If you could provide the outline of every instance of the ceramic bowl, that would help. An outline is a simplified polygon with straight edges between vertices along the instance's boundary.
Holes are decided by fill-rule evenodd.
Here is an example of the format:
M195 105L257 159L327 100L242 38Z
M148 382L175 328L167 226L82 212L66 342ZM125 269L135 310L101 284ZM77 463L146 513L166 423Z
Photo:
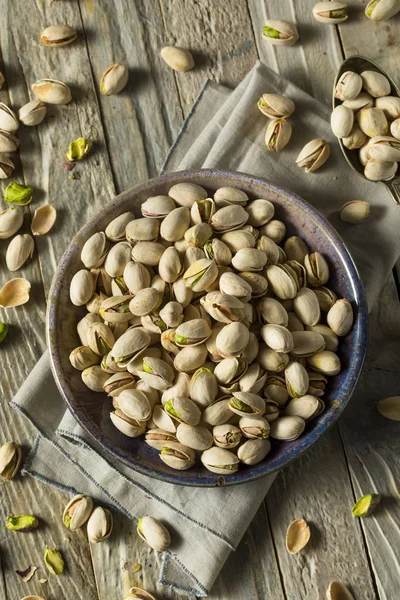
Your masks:
M266 180L237 172L200 170L167 174L140 184L119 196L100 211L77 234L65 252L56 271L49 296L47 319L47 336L53 374L66 405L96 444L129 467L143 474L171 483L196 486L232 485L250 481L281 468L310 448L338 418L351 396L362 368L367 342L367 311L361 282L354 264L342 240L330 224L311 206L293 193ZM174 471L159 459L156 451L145 444L142 437L134 439L126 437L115 428L108 417L113 403L105 394L92 392L82 383L80 372L72 368L68 358L71 350L80 345L75 326L86 312L84 307L74 307L69 300L70 281L75 272L82 268L80 254L83 244L94 233L104 229L111 220L123 212L131 211L140 216L140 205L148 197L167 193L171 186L179 182L194 182L206 188L211 196L220 186L233 186L244 190L252 199L261 198L269 199L275 204L277 218L286 222L288 235L299 234L311 249L323 253L328 259L331 271L330 286L339 296L349 299L353 306L355 317L353 329L345 338L341 338L339 353L343 368L338 376L331 378L325 397L326 409L318 418L307 424L305 432L299 439L291 442L280 442L273 440L271 452L264 461L252 467L243 466L234 474L224 477L207 471L198 460L193 468L186 471Z

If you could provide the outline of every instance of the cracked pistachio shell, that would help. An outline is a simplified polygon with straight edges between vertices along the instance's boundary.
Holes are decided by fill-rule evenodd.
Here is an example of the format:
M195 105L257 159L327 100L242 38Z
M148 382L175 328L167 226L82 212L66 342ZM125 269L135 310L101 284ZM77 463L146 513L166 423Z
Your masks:
M153 549L157 552L162 552L168 548L171 543L171 537L169 532L165 526L158 520L149 516L145 516L138 519L137 531L140 537Z
M146 330L139 328L129 328L114 344L111 350L111 355L115 360L119 366L124 367L144 352L149 345L151 340L150 334Z
M151 447L157 450L161 451L166 442L177 441L175 433L170 432L155 428L156 429L151 429L146 432L145 437L145 442Z
M265 384L267 377L267 372L257 363L252 363L248 368L245 374L241 377L239 381L239 385L240 391L245 392L249 392L257 394L262 390Z
M179 346L183 347L188 346L195 346L203 343L211 336L211 329L206 320L199 318L201 319L193 319L183 323L177 327L175 334L175 343Z
M164 408L167 414L180 423L185 423L194 426L200 422L201 415L201 411L195 402L188 398L182 397L173 397L165 403Z
M175 369L179 372L183 371L184 372L189 373L193 372L199 368L203 365L207 358L207 347L203 344L196 346L190 346L186 347L179 351L174 360L174 365Z
M224 326L222 330L218 334L216 340L216 347L219 354L224 357L235 357L240 356L245 349L249 341L249 331L246 326L239 322L235 322Z
M280 372L285 368L289 361L289 356L285 353L279 353L266 346L260 348L257 359L261 366L267 371Z
M239 467L239 458L227 449L216 447L212 447L201 454L201 463L211 472L224 475L228 475L236 472Z
M307 357L311 356L316 353L319 352L325 348L325 343L324 339L322 335L313 331L293 331L292 334L294 345L292 351L291 350L292 355L298 358Z
M361 73L361 77L363 81L363 89L368 93L375 98L381 97L389 95L391 90L391 86L389 81L386 76L379 72L370 70L366 70Z
M91 273L85 269L80 269L73 277L71 281L70 288L70 298L72 303L76 306L82 306L88 302L94 293L95 283L92 273Z
M357 114L358 125L367 136L372 138L376 136L385 136L388 132L389 128L386 116L383 110L374 107L372 108L362 108Z
M197 261L204 258L213 258L205 255L204 249L196 247L190 246L185 249L183 259L183 266L185 271L192 265Z
M161 49L160 55L162 59L166 62L169 67L176 71L181 72L185 72L191 70L195 65L193 57L191 53L187 49L175 46L167 46Z
M110 397L115 398L119 396L124 390L131 389L135 387L136 383L133 377L130 373L126 372L119 372L114 374L105 381L103 388L104 390Z
M151 279L150 274L148 270L143 264L131 261L127 263L124 269L123 278L131 294L136 295L142 290L150 287Z
M278 265L273 265L267 266L265 273L272 290L278 298L283 300L288 299L293 299L297 293L297 284L293 275L282 267L279 263Z
M375 99L375 107L382 110L385 114L387 118L391 120L396 119L400 117L400 98L397 96L386 96ZM400 9L400 2L399 4L399 11Z
M287 530L286 537L286 548L290 554L295 554L302 550L306 546L310 539L311 534L310 529L308 525L305 520L301 519L292 522L289 526Z
M315 5L312 10L312 14L315 20L321 23L328 24L338 24L344 22L348 17L348 5L342 2L320 2Z
M9 132L14 133L18 130L19 126L19 122L17 117L14 111L5 104L0 101L0 129Z
M19 119L24 125L29 126L35 126L39 124L43 121L46 116L47 108L44 102L35 100L29 102L19 109L18 114Z
M132 318L132 314L129 309L130 300L134 297L131 295L116 295L102 300L99 311L100 316L109 324L126 323Z
M215 375L207 367L202 367L197 369L190 380L190 384L188 392L188 396L201 407L207 407L215 400L218 394L218 383Z
M327 600L355 600L353 595L352 595L347 587L343 583L336 581L330 583L326 592L326 596Z
M131 258L131 245L127 242L121 241L112 246L106 255L104 264L104 268L106 272L109 276L113 278L118 277L123 275L124 269L126 265L127 265Z
M160 259L158 267L158 272L160 276L164 281L168 283L172 283L176 281L182 272L183 268L181 258L181 256L175 247L171 246L165 250Z
M205 198L207 199L198 200L193 203L190 209L191 215L191 221L194 225L203 222L209 223L213 214L214 214L216 209L215 202L212 198Z
M316 295L319 302L321 311L328 312L336 300L337 298L336 294L331 290L325 286L321 286L313 290ZM346 205L341 208L344 209Z
M100 267L105 260L108 251L110 247L110 243L107 239L104 232L97 232L90 237L85 243L81 252L81 259L86 268L89 269Z
M130 419L140 422L146 421L151 417L152 411L152 407L148 398L144 392L140 390L130 388L122 391L117 397L117 405L119 410Z
M166 464L172 468L178 470L185 470L193 466L195 461L195 454L194 450L178 442L167 442L163 447L159 455L160 459Z
M400 141L395 138L388 136L376 136L371 139L368 144L369 148L369 157L372 159L384 162L400 162Z
M162 222L160 228L160 236L165 240L171 242L175 242L182 239L189 226L190 220L190 210L185 206L180 206L171 210Z
M249 231L242 229L238 229L236 230L227 232L222 234L221 239L224 244L234 253L243 248L251 248L255 247L256 240L253 234Z
M112 241L117 242L125 240L125 233L126 227L131 221L135 219L134 213L129 212L125 212L112 220L106 227L105 232L107 238Z
M306 422L311 420L320 414L324 410L325 406L324 402L319 397L307 394L306 395L294 398L289 401L285 408L285 416L299 416Z
M344 138L350 135L354 122L354 115L353 111L349 108L342 104L335 107L331 115L331 127L333 132L336 137L340 138Z
M269 436L270 426L268 421L264 417L258 416L252 416L248 417L241 417L238 424L241 431L244 437L250 439L264 439Z
M286 353L290 352L293 348L293 338L291 332L286 328L280 325L272 324L267 324L262 327L260 332L261 336L268 347L279 353Z
M213 437L215 445L219 447L227 449L231 449L236 448L242 439L242 435L240 429L234 425L226 423L221 425L217 425L213 427Z
M7 268L11 271L19 270L29 258L32 258L34 250L34 242L32 237L28 234L22 234L13 238L8 246L5 257Z
M312 371L308 371L309 377L309 388L308 393L319 397L323 396L325 391L325 387L327 383L327 379L323 374Z
M298 30L295 25L281 20L268 19L263 27L262 31L263 37L267 39L272 45L287 46L292 46L299 38Z
M215 212L211 220L211 224L214 230L221 233L238 229L245 225L249 218L249 215L241 205L237 204L229 204L231 205L224 206Z
M62 556L60 552L55 548L51 549L46 546L44 553L44 561L49 571L55 575L59 575L63 573L64 569L64 561Z
M193 292L197 292L206 291L209 286L218 278L218 269L216 264L213 260L207 259L200 259L190 266L183 275L186 286L193 290Z
M355 123L349 135L349 136L342 138L343 145L349 149L358 149L362 147L367 141L367 137L365 133L361 129L357 123Z
M217 291L213 291L208 293L200 299L200 305L211 317L217 321L224 323L229 323L243 320L245 316L244 305L238 298L232 295L222 293Z
M0 153L9 153L17 151L20 143L19 140L13 133L0 129Z
M261 271L265 266L267 261L267 257L264 251L253 248L243 248L236 253L232 259L232 265L236 270L241 271L247 271L251 272L256 271Z
M153 424L158 428L169 433L176 434L177 425L177 421L170 416L164 409L161 405L156 405L153 410L152 419ZM164 444L163 443L160 447L156 448L161 451Z
M5 480L10 481L15 477L18 471L20 465L21 459L21 449L20 445L14 442L7 442L0 447L0 477Z
M142 365L142 369L138 371L138 376L150 386L155 389L163 391L170 387L171 387L174 377L174 372L171 366L162 359L144 355Z
M276 375L272 375L267 378L266 385L264 389L264 395L267 400L271 400L275 402L280 406L284 406L288 400L289 396L284 378Z
M104 385L108 378L109 378L109 374L103 371L100 366L96 365L84 369L81 374L82 381L88 388L95 392L103 392Z
M386 21L388 20L400 11L400 5L398 0L371 0L367 5L365 9L365 15L374 21Z
M393 137L397 139L398 140L400 140L400 118L398 118L391 123L390 127L390 131Z
M111 356L110 352L106 353L101 360L100 366L105 372L110 373L124 372L125 371L125 367L119 367L115 361L115 359ZM119 335L118 338L120 337Z
M234 273L230 272L226 272L221 275L219 282L220 291L225 294L233 296L240 299L243 302L247 302L251 299L252 295L252 287L243 279L238 275Z
M298 362L289 363L284 372L286 384L289 394L293 398L295 398L306 395L309 385L309 377L307 372L305 368Z
M248 366L247 361L242 358L230 358L225 358L217 364L214 370L214 374L218 384L224 388L232 388L231 391L237 391L238 387L237 384L233 390L232 386L238 383L241 377L246 373Z
M285 119L291 116L295 109L295 104L291 99L281 95L268 93L262 95L257 105L260 111L266 116L271 119L277 119L281 118Z
M320 334L323 336L325 344L325 349L335 352L337 351L339 343L338 337L331 329L328 325L318 324L314 326L307 326L307 330L315 332Z
M314 252L305 256L304 262L304 266L306 270L307 280L309 284L315 287L319 287L327 283L330 274L328 265L323 255L318 252Z
M340 77L336 86L335 91L335 97L343 101L348 100L352 100L356 98L360 93L362 89L363 82L361 76L357 73L350 71L345 71Z
M93 509L93 502L90 497L81 494L73 497L66 506L63 513L63 524L72 531L79 529L88 520Z
M295 416L282 416L273 421L270 425L270 437L275 439L287 441L292 441L298 438L303 432L305 428L305 421L301 417Z
M224 187L218 188L214 194L214 200L216 204L219 208L233 204L236 205L244 206L248 203L248 198L247 194L243 191L237 188L233 187L226 186Z
M203 421L211 426L215 426L225 424L232 418L232 412L230 408L229 401L229 397L224 397L218 399L204 409L202 417Z
M3 211L0 215L0 240L4 240L9 238L15 234L22 226L24 219L24 213L17 208L9 208Z
M312 326L317 324L320 319L320 308L317 296L315 294L310 288L303 287L299 291L293 301L293 305L294 311L298 318L306 325Z
M208 195L206 190L202 187L196 184L190 183L179 183L172 186L167 194L181 207L185 207L190 209L194 203L206 199Z
M100 363L100 356L92 351L88 346L80 346L71 351L69 357L70 363L75 369L83 371L85 369L89 367Z
M276 265L280 260L280 252L282 250L273 240L263 234L257 241L256 244L257 249L261 250L266 254L267 258L267 265Z
M36 209L32 220L31 227L32 234L35 236L47 234L52 228L55 223L57 214L56 210L51 204L46 204L41 206Z
M249 415L258 416L263 415L265 411L265 401L259 395L248 392L233 392L231 397L229 399L229 407L231 411L240 416L251 416Z
M366 164L364 170L364 174L366 178L372 181L387 181L393 178L397 171L399 165L395 162L384 162L373 159L369 159Z
M258 298L266 294L268 287L268 280L264 276L259 273L252 271L241 271L239 274L241 278L247 282L251 286L252 290L252 298ZM251 310L253 307L247 303L244 305L244 309L246 312L248 306L251 306ZM246 321L247 316L245 316Z
M98 543L103 541L110 536L113 528L113 520L111 512L108 509L98 506L93 511L87 523L87 530L88 538L91 543Z
M198 247L202 247L212 236L213 230L210 224L201 222L203 223L196 224L191 227L187 229L184 235L185 240L192 246Z
M122 433L128 437L134 438L138 437L144 433L146 429L146 423L135 420L130 418L126 415L120 409L116 409L116 410L110 413L110 418L114 426Z
M287 145L290 140L292 133L292 127L289 121L285 119L278 119L274 120L271 120L267 127L265 137L265 143L269 151L273 151L280 152Z
M123 90L128 83L129 73L128 69L124 66L120 64L113 64L106 70L102 76L100 83L100 89L101 93L108 96L112 95L117 94Z
M206 427L189 425L185 423L180 423L178 426L176 435L179 442L184 445L196 451L203 451L209 448L213 445L213 435Z
M318 352L312 356L307 357L307 363L311 368L317 372L321 373L328 376L334 376L340 373L341 368L341 364L339 359L336 354L332 352L327 350L322 351Z
M296 164L300 167L305 169L306 173L311 173L316 171L326 162L330 155L330 146L326 140L322 139L314 139L307 143L300 152L296 160Z
M345 299L341 299L336 301L327 314L327 322L332 331L338 336L344 336L351 330L353 323L353 312L352 307L349 301Z
M175 301L169 301L159 312L159 316L165 323L168 328L175 328L179 326L182 322L184 318L183 312L183 308L181 304Z
M281 221L274 219L263 225L259 230L259 234L262 236L266 236L276 243L276 244L280 244L284 238L286 234L286 228L285 224Z
M100 315L91 313L87 313L78 323L77 328L78 335L83 346L88 346L90 328L92 324L98 322L102 322Z
M230 249L224 242L217 238L213 238L213 239L205 243L204 247L204 251L207 258L214 260L218 266L222 265L227 266L231 263L232 258L232 254Z
M32 86L32 91L39 100L47 104L55 104L62 105L67 104L72 100L71 91L69 87L61 81L50 79L43 79L35 82Z
M47 46L55 47L59 47L67 45L71 43L75 40L77 36L76 32L73 28L68 25L64 24L54 25L48 27L42 32L41 37L42 42Z
M15 168L14 164L8 157L3 154L0 154L0 179L5 179L10 178Z
M173 210L177 207L173 199L168 196L164 195L157 195L159 196L149 197L141 206L141 211L143 216L149 218L163 219Z
M237 456L241 462L247 465L254 465L259 463L266 457L269 452L271 448L271 442L267 439L249 439L240 445L237 451Z
M164 391L162 395L161 400L163 407L167 401L175 397L189 397L190 383L190 376L186 373L177 373L174 381L174 385L173 385L165 391Z

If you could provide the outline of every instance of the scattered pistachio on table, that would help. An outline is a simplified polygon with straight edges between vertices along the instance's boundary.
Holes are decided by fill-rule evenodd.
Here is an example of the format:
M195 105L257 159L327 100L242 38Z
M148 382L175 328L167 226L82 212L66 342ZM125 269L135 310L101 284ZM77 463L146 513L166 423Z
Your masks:
M395 15L400 11L400 3L396 0L370 0L367 5L365 9L365 15L369 18L374 21L387 21Z
M73 532L83 526L89 518L93 509L93 502L90 497L81 494L72 498L65 508L63 514L63 524Z
M118 64L113 64L106 70L102 76L100 83L100 89L101 93L107 96L118 94L126 86L128 82L129 74L128 69L124 65Z
M131 587L133 588L130 588L129 592L125 597L124 595L124 600L131 600L135 599L146 600L156 600L155 596L154 596L148 592L140 588L136 587Z
M111 512L107 509L99 506L94 509L87 522L87 530L88 538L91 543L98 543L103 541L110 536L113 528L113 520Z
M29 102L19 109L18 113L19 119L24 125L29 126L34 126L40 124L46 116L47 110L45 103L39 100L34 100Z
M299 38L298 30L295 25L281 20L270 19L266 21L262 31L263 36L271 43L274 45L287 46L292 46Z
M13 133L17 131L19 127L19 122L17 117L13 110L4 103L0 102L0 129Z
M352 508L352 513L353 517L358 517L362 518L368 516L375 508L381 499L381 495L374 493L368 494L361 497Z
M35 82L32 86L32 91L39 100L47 104L66 105L72 100L71 90L66 84L60 81L51 79L42 79Z
M286 548L290 554L295 554L301 551L308 543L310 539L311 535L310 529L308 525L305 520L301 519L292 522L289 526L287 530L286 537Z
M174 70L180 72L185 72L193 68L195 63L192 55L187 49L175 46L167 46L161 49L160 56L167 64L170 67Z
M150 516L146 516L138 519L137 531L140 537L152 548L157 552L161 552L167 549L171 543L171 539L170 534L166 527L158 520Z
M12 515L7 518L6 523L6 528L11 531L16 531L25 533L31 531L35 529L39 526L39 522L36 516L30 515L22 515L14 516Z
M321 23L328 24L338 24L344 22L348 17L348 5L342 2L328 1L330 2L320 2L315 5L312 10L312 14L315 20Z
M7 186L4 192L4 197L7 202L12 205L21 206L26 206L32 201L33 197L33 188L16 182L10 182Z
M49 204L44 204L36 209L32 220L31 227L32 234L35 236L45 235L50 231L54 224L56 220L57 213L56 208Z
M368 202L360 200L354 200L344 204L341 209L340 214L342 221L352 224L356 224L362 222L368 218L370 214L370 205Z
M31 285L25 278L15 278L5 283L0 290L0 308L8 308L22 305L29 301Z
M46 546L44 553L44 561L49 571L55 575L59 575L63 573L64 569L64 561L62 556L59 550L55 548L51 549Z
M0 153L9 153L16 152L19 147L20 142L16 135L8 131L4 130L0 128Z
M68 162L72 162L79 161L85 158L90 151L92 147L92 143L90 140L83 137L80 137L74 141L69 144L68 152L66 153L65 157Z
M0 477L7 481L13 480L17 473L21 462L21 449L20 445L14 442L7 442L0 447ZM8 331L8 324L0 323L0 342L4 340Z
M55 47L59 47L68 45L74 41L77 36L76 32L73 28L68 25L64 24L57 25L53 25L48 27L42 32L41 37L42 42L47 46Z
M347 587L342 582L334 581L330 583L326 592L326 600L355 600L353 595L352 595Z
M392 420L396 421L400 421L400 396L393 396L380 400L377 404L377 409L380 414L386 418Z
M32 236L28 234L20 234L13 238L8 246L5 257L7 268L11 271L19 270L29 258L32 258L34 250L34 242Z

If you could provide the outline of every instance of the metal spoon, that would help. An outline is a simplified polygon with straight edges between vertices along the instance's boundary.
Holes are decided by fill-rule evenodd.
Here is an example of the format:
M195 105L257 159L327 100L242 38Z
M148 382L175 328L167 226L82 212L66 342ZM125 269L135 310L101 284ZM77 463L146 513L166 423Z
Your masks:
M335 88L340 77L345 71L352 71L358 73L367 70L377 71L385 76L389 81L391 85L391 95L400 96L400 90L389 76L380 67L370 60L361 56L351 56L342 63L337 72L334 83L333 92L333 109L342 102L334 97ZM346 160L350 167L365 179L367 179L364 174L363 167L359 161L357 151L347 149L343 144L342 140L339 138L339 145ZM379 183L385 186L388 190L393 200L396 204L400 204L400 176L396 173L390 181L372 182L373 183Z

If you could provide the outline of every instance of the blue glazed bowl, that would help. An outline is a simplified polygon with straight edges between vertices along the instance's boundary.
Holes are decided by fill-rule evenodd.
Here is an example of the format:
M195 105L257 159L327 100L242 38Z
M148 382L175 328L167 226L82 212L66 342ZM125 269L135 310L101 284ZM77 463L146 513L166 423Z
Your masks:
M224 171L200 170L172 173L147 181L122 194L106 206L85 225L74 238L64 254L56 271L49 296L47 319L47 336L53 373L62 397L77 420L97 444L136 471L170 483L195 486L233 485L250 481L281 468L312 446L338 418L351 396L362 369L367 343L367 309L361 282L355 266L342 240L330 224L311 206L293 193L266 180L241 173ZM244 190L252 199L265 197L274 203L277 217L286 223L289 235L299 234L311 249L323 253L329 262L331 271L330 286L338 295L351 301L355 316L353 329L345 338L341 338L339 353L343 368L338 376L330 379L325 397L326 409L320 416L307 425L304 434L297 440L290 442L273 441L271 451L264 461L252 467L243 466L234 474L224 477L209 472L197 461L195 467L185 471L176 471L161 462L156 451L143 442L143 437L131 439L119 432L110 421L111 400L104 394L92 392L82 383L80 373L71 367L68 357L71 351L80 344L76 330L76 324L86 311L72 305L69 299L70 282L74 273L81 268L80 254L83 244L94 233L104 229L111 220L123 212L132 211L139 217L141 203L150 196L168 193L171 186L179 182L194 182L206 188L211 196L216 189L222 186L233 186Z

